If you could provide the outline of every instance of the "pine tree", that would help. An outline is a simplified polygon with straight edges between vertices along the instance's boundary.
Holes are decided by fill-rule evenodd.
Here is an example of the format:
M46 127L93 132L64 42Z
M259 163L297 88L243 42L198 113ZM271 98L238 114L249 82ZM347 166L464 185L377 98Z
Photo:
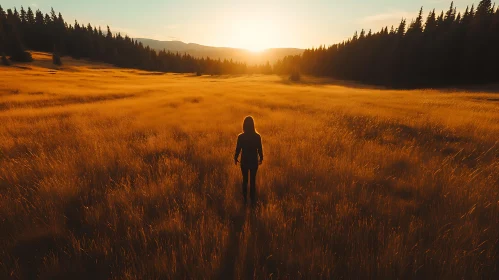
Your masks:
M13 17L13 23L17 26L19 26L21 22L21 18L19 13L16 8L14 8Z
M477 17L481 17L485 16L490 15L493 13L492 5L492 1L490 0L481 0L478 5L477 9L476 14Z
M397 29L397 35L402 36L405 34L406 28L406 20L404 19L402 19L400 23L398 28Z
M435 32L437 25L435 10L432 10L429 14L426 20L424 32L427 33L432 34Z
M408 33L421 33L423 30L423 8L421 7L420 11L417 18L411 24L409 28Z
M106 38L110 40L111 38L112 40L113 35L109 26L107 26L107 31Z
M449 10L446 12L444 20L447 23L451 23L455 20L456 16L456 8L454 6L454 2L451 2L451 4Z
M14 61L23 62L29 62L33 61L32 57L30 53L26 51L19 37L19 35L14 33L15 34L11 34L11 38L10 43L11 43L10 54L11 54L10 59Z
M7 66L11 65L5 54L5 47L7 44L6 37L4 31L5 12L3 10L1 6L0 7L0 49L1 61L2 65Z
M1 52L3 56L6 48L7 42L7 41L5 33L6 15L1 5L0 6L0 54Z
M362 29L359 37L360 40L365 39L365 31L366 30ZM321 45L321 51L325 50L324 49Z
M51 11L50 16L51 22L56 23L58 20L58 18L53 8L51 8Z
M21 40L21 35L19 34L18 27L20 24L19 14L15 11L13 13L11 9L8 8L6 18L3 23L6 40L7 43L5 47L7 55L10 55L11 60L16 61L23 62L27 62L32 61L31 54L28 52L26 52Z
M32 11L31 7L28 7L28 10L26 16L26 20L29 25L33 25L35 24L35 20L33 11Z
M5 34L4 29L4 25L6 22L6 15L3 9L0 4L0 50L1 60L1 64L5 66L9 66L11 64L10 63L5 54L5 50L7 43Z
M23 7L22 5L21 7L21 13L20 11L21 22L23 25L27 24L27 16L26 12Z

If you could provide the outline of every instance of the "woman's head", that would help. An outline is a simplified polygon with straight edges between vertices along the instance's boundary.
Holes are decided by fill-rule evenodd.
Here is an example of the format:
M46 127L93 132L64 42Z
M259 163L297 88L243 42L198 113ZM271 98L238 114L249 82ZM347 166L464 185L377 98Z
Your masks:
M255 127L254 121L253 117L249 116L248 116L244 119L243 126L243 131L246 133L254 133L256 132Z

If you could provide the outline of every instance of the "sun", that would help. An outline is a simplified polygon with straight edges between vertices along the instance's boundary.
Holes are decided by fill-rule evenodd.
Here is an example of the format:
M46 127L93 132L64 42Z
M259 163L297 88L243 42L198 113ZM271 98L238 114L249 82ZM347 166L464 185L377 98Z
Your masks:
M279 34L273 24L270 22L262 20L242 20L234 23L233 28L233 33L234 33L232 37L233 41L232 45L238 48L246 49L252 52L260 52L266 49L278 46Z

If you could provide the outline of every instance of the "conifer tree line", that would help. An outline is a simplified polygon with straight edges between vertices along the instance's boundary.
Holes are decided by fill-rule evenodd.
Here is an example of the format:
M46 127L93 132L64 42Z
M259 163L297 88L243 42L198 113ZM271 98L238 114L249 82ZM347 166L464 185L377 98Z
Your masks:
M44 14L39 10L33 12L30 6L26 11L22 6L20 12L16 8L5 11L0 5L0 54L4 60L7 55L14 61L31 61L31 56L27 49L31 50L56 53L60 55L68 55L75 58L84 58L109 63L121 67L134 68L155 71L183 73L216 74L271 73L273 68L268 64L257 66L248 66L242 63L225 60L205 58L195 58L187 54L175 53L163 50L158 52L127 36L112 33L109 27L104 31L99 27L79 24L77 21L72 25L65 22L61 13L57 13L52 9L50 14Z
M499 82L499 9L489 0L481 0L477 6L467 7L463 13L458 12L453 2L447 12L437 13L434 9L424 16L422 7L416 18L408 24L404 18L397 27L386 27L375 33L363 30L344 42L330 46L306 50L301 56L289 56L277 62L273 71L282 74L289 74L297 71L308 75L324 76L373 84L401 87L417 87Z

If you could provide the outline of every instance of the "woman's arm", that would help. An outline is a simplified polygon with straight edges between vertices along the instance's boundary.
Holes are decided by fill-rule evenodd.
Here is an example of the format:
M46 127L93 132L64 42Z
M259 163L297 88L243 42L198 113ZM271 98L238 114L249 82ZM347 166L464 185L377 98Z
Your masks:
M241 148L240 137L238 137L237 140L236 148L234 158L234 159L236 166L238 162L238 158L241 151Z
M258 146L257 148L260 159L260 163L264 162L263 161L263 150L261 136L259 138Z

